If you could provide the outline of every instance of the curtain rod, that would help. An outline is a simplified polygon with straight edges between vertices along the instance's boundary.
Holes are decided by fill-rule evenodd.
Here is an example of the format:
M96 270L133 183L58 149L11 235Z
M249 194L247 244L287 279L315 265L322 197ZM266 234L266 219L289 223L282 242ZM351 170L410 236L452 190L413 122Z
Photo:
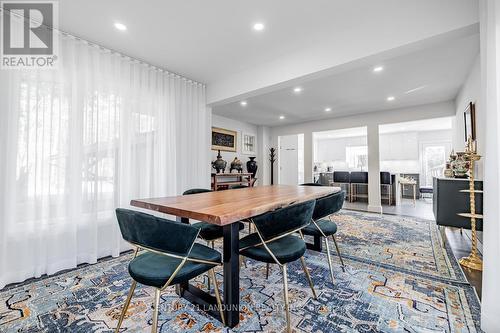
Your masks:
M188 82L206 87L206 84L197 81L186 77L182 75L152 64L142 59L130 56L123 53L119 51L101 45L96 42L91 41L72 34L58 28L49 27L41 22L32 19L33 22L40 24L44 26L48 29L53 30L59 33L65 37L68 37L78 41L86 43L89 46L98 48L104 51L110 52L111 54L115 54L128 60L142 64L167 74L187 81ZM9 10L6 10L0 7L0 12L4 11L8 13L24 19L28 19L27 17L14 13Z

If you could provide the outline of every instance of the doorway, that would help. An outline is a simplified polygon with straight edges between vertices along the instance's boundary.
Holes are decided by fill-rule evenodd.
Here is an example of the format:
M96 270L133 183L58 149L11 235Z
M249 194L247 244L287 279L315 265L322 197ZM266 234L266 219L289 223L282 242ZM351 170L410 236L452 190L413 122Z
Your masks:
M303 163L304 161L304 153L303 149L304 145L304 134L296 134L294 135L278 136L278 143L279 148L278 155L278 176L279 184L288 185L298 185L299 183L303 183L304 175Z

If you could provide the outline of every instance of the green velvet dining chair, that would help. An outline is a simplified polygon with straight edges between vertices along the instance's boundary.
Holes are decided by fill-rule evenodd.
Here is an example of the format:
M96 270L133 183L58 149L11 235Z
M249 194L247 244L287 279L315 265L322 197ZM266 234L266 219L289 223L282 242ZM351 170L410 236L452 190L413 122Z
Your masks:
M248 185L244 185L240 184L238 185L233 185L229 188L232 189L245 189L250 187Z
M213 282L215 295L222 321L225 325L222 305L215 274L214 268L221 264L221 254L217 251L195 242L200 232L200 229L187 225L164 219L140 212L124 209L117 209L116 213L122 237L136 248L134 255L128 266L129 273L133 280L122 310L115 332L119 332L134 292L137 283L156 288L153 306L152 332L156 333L158 328L158 318L160 295L166 288L184 283L208 271Z
M303 256L306 250L306 245L304 240L297 236L297 232L304 228L309 224L312 217L315 204L314 200L293 205L273 211L255 217L251 219L257 231L240 239L240 254L246 257L262 262L270 264L276 264L281 267L283 275L284 296L287 326L287 332L291 332L288 289L287 264L300 259L305 274L307 278L314 297L317 298L312 281Z
M345 200L346 192L342 190L342 191L317 199L313 215L310 224L301 230L301 235L304 235L320 237L325 240L326 249L332 282L334 282L334 278L333 269L328 237L331 237L336 248L343 270L346 269L335 237L338 228L336 223L332 220L332 215L341 209Z

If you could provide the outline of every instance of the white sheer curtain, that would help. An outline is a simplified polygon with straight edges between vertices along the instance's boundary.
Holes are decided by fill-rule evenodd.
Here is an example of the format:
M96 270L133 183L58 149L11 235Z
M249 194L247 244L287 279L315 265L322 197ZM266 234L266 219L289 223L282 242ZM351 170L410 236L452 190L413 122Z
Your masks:
M208 164L210 113L205 104L205 87L200 84L130 59L68 36L60 35L61 62L58 70L0 71L0 173L0 289L7 284L73 267L82 262L94 263L98 258L109 255L116 256L127 247L121 240L114 213L115 207L127 207L132 198L174 195L188 187L208 186L210 168Z

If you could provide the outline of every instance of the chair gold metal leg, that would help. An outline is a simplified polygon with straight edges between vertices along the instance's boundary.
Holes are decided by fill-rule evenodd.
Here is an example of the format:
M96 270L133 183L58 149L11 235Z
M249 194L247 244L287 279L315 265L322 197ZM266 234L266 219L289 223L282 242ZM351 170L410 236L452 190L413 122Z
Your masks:
M240 260L239 258L240 264L240 270L242 266L246 268L247 268L246 260L245 260L244 256L240 255Z
M134 280L133 279L131 286L126 300L123 306L123 307L117 326L115 330L115 333L118 333L124 318L126 314L128 308L135 289L137 282Z
M214 285L214 289L217 302L219 310L223 325L225 326L226 325L225 322L224 313L220 296L216 278L215 271L214 269L211 269L209 272L210 275Z
M285 263L282 267L283 273L283 275L284 293L285 307L287 326L287 331L285 332L291 333L291 325L290 321L289 304L288 289L287 272L287 265Z
M207 286L208 292L210 292L211 286L210 276L208 274ZM207 246L211 246L208 244L212 243L211 244L212 249L214 249L214 245L215 241L214 240L210 242L208 240L207 242Z
M268 279L269 275L270 268L270 264L268 262L266 265L266 280Z
M310 276L310 274L307 268L304 257L302 257L300 258L303 269L305 274L307 278L311 289L313 294L314 298L317 299L317 297L312 280Z
M333 268L332 263L330 250L328 240L329 239L325 238L326 249L327 253L327 257L330 270L331 277L332 279L332 283L336 282L335 281L333 272Z
M345 265L342 257L340 251L338 244L334 235L332 235L332 237L334 244L336 248L337 253L339 257L342 267L342 268L345 273Z
M155 292L154 309L152 321L152 333L157 333L158 324L158 320L159 306L161 290L157 288L155 288Z

